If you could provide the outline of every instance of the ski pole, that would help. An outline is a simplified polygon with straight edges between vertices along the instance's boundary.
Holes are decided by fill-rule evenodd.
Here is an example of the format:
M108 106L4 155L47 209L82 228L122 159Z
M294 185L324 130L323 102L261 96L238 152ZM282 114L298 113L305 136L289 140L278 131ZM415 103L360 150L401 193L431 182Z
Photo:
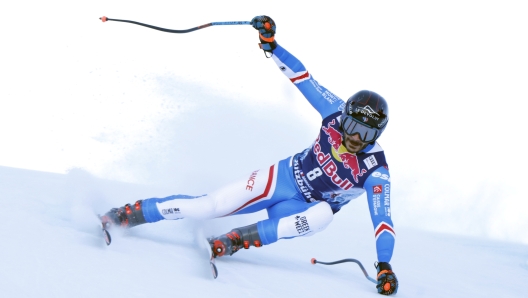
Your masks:
M165 32L172 33L187 33L212 26L225 25L250 25L251 21L237 21L217 22L213 22L192 28L183 30L168 29L151 25L138 22L129 20L113 19L104 16L99 19L103 22L110 21L125 22L147 27L153 29Z
M325 262L319 261L314 258L312 258L311 261L312 264L317 264L332 265L347 262L353 262L359 265L364 274L367 279L376 284L377 284L377 281L368 275L368 274L364 267L359 260L355 259L344 259L332 262Z

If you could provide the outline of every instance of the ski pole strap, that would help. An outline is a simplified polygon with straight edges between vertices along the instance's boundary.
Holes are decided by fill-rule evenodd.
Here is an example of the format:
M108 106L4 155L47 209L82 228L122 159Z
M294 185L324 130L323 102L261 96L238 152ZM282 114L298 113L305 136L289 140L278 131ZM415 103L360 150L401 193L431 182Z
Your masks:
M325 262L319 261L314 258L312 258L311 261L311 263L315 265L315 264L332 265L348 262L352 262L358 264L358 265L361 269L367 279L376 284L377 284L377 281L368 275L367 271L366 270L360 261L356 259L344 259L332 262Z
M104 16L99 19L103 22L112 21L130 23L142 26L161 31L171 33L187 33L212 26L227 25L250 25L250 21L237 21L217 22L213 22L192 28L183 30L169 29L155 26L130 20L114 19Z

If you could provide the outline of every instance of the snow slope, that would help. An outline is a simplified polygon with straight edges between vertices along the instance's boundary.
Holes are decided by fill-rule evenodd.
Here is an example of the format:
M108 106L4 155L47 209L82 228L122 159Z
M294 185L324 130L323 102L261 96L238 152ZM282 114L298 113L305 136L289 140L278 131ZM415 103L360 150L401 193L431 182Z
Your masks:
M379 297L372 283L365 278L357 266L349 263L332 266L310 265L310 258L328 261L344 258L356 258L362 261L371 276L376 272L371 264L375 261L374 241L366 201L363 197L351 203L335 216L334 221L325 231L311 237L280 241L272 245L261 248L252 248L218 260L219 279L211 279L205 251L196 244L195 237L201 229L205 235L225 232L234 227L251 223L263 217L263 213L199 222L187 220L167 221L139 226L125 233L114 230L112 245L107 247L100 235L95 214L137 199L175 194L170 190L98 179L81 170L71 170L67 175L0 167L0 202L3 210L0 231L0 297L11 297L253 297ZM528 280L528 247L524 245L437 234L397 227L397 242L392 264L400 282L400 290L396 297L527 297L523 286Z

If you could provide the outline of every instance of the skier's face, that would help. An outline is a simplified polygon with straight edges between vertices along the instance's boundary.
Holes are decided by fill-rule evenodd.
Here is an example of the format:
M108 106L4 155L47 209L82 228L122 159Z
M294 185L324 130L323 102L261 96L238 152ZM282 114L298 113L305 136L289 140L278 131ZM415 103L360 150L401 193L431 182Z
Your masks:
M358 133L357 133L350 135L346 133L344 133L345 138L344 143L345 148L351 153L356 153L360 151L365 148L368 144L369 143L363 142L360 138Z

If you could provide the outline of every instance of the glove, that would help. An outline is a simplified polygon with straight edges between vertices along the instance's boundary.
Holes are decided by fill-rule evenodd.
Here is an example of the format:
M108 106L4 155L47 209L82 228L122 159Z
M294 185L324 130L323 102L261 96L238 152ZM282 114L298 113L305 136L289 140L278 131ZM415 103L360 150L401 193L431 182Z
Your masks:
M378 293L384 295L391 295L397 293L398 285L398 281L395 274L393 272L390 264L386 262L378 262L376 268L378 273L377 278L377 283L376 288L378 289Z
M276 48L277 44L275 40L274 41L274 37L276 30L276 26L274 21L270 17L266 16L257 16L252 19L251 24L255 29L259 31L259 36L260 42L259 47L266 52L272 52Z

